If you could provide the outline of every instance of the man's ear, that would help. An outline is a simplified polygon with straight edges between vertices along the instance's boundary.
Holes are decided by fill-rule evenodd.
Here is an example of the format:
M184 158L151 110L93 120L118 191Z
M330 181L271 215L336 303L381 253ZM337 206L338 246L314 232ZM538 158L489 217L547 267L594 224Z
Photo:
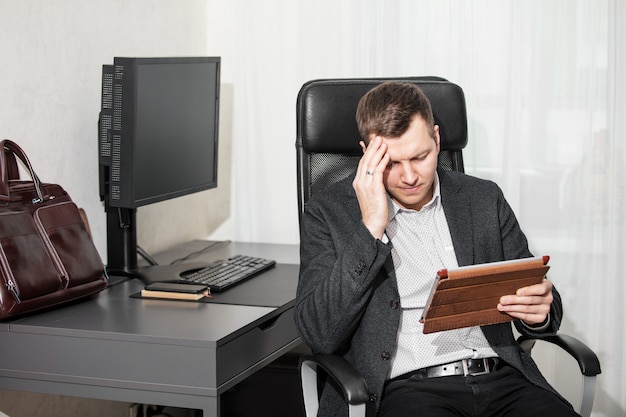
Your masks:
M360 141L359 144L361 148L363 154L365 154L365 153L367 146L366 146L364 141Z
M369 144L375 137L372 137L372 135L367 139L369 140L364 140L364 139L359 142L359 144L362 150L363 154L366 152L367 147Z
M434 135L434 139L436 143L437 151L439 154L440 150L440 140L439 127L438 125L434 125L433 130Z

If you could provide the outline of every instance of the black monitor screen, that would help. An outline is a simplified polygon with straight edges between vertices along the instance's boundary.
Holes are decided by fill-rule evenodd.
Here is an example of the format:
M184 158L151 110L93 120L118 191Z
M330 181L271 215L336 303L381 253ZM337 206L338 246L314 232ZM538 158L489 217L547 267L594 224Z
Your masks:
M188 63L147 63L137 65L135 123L134 198L135 206L139 206L216 186L216 145L217 83L217 66L213 63L204 62Z
M98 127L100 195L105 204L107 219L107 268L111 273L132 274L137 268L136 211L138 207L217 187L218 130L219 112L220 57L172 58L114 58L114 65L104 65L102 71L102 101Z
M133 208L216 187L217 175L220 57L197 57L193 58L115 58L114 66L105 66L103 70L103 92L100 141L101 187L102 198L112 207Z

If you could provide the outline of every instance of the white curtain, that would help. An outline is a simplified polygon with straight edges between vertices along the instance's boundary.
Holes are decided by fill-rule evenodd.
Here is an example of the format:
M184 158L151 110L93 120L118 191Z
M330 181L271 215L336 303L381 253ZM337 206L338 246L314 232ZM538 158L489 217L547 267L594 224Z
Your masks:
M535 255L551 255L550 277L563 295L566 317L562 331L580 338L597 352L603 364L594 416L626 416L626 395L624 303L626 292L619 268L626 255L625 161L626 70L626 2L619 0L537 0L533 1L475 0L380 0L255 1L237 0L233 5L235 39L232 54L232 79L234 87L233 133L233 209L230 228L235 240L286 243L298 242L295 163L295 106L297 91L305 81L316 78L424 75L440 75L458 84L465 90L469 121L469 144L464 154L467 173L496 181L501 186L525 230Z

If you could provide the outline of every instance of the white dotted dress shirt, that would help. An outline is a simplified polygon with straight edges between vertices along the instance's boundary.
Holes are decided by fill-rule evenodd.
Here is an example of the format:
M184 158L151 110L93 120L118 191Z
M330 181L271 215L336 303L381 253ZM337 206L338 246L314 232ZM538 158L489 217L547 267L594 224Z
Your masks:
M453 362L461 359L491 357L498 356L489 345L480 327L475 327L423 334L423 324L419 322L438 270L445 268L454 268L458 266L448 226L441 202L439 181L436 176L433 199L419 211L403 209L389 199L390 220L386 230L386 237L393 243L392 256L396 274L401 306L401 322L399 328L397 350L393 358L390 378L421 368Z

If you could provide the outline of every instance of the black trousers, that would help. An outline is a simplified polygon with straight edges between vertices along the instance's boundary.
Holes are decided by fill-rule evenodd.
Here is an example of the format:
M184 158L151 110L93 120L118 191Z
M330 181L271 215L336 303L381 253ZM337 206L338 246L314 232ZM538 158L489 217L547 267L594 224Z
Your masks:
M476 376L453 376L423 379L414 376L409 378L389 381L384 390L378 417L524 417L538 417L542 416L559 417L579 416L570 406L553 394L533 385L515 369L507 365L503 365L489 374Z

